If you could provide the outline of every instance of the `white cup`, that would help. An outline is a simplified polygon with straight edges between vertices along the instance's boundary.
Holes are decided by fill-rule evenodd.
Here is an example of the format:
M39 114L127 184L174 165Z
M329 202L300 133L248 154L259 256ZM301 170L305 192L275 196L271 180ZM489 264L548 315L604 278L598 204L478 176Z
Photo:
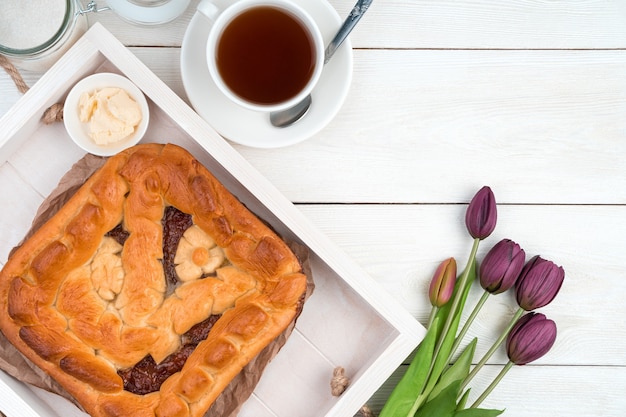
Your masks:
M324 42L319 28L311 16L302 8L290 0L238 0L222 8L208 0L202 0L197 9L212 22L206 48L207 65L213 81L224 95L236 104L254 111L269 112L287 109L298 103L311 93L319 79L323 68L324 54Z

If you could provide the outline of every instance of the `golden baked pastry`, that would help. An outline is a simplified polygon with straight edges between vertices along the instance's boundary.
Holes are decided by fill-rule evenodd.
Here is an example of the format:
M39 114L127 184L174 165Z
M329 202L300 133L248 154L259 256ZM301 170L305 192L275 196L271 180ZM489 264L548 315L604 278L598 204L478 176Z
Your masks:
M307 283L298 260L285 243L226 190L209 171L183 149L175 145L141 144L110 158L57 213L14 252L0 273L0 329L13 345L58 382L94 417L203 416L217 397L239 371L294 320L300 308Z

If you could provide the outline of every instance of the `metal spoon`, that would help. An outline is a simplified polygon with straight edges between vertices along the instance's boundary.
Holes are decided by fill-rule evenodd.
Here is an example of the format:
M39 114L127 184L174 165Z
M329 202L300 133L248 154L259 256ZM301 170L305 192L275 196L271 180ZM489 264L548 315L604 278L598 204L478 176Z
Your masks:
M331 42L330 42L325 51L325 55L324 64L328 63L338 48L347 37L374 0L358 0L350 13ZM312 102L311 94L290 109L270 113L270 121L273 126L278 127L286 127L296 122L306 114Z

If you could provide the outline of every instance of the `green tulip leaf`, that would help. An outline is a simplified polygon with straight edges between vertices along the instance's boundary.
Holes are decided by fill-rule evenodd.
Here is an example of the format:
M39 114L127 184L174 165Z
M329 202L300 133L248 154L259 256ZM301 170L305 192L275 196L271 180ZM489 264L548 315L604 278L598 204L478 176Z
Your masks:
M429 399L433 398L452 383L456 381L462 381L468 376L478 338L474 338L470 344L468 344L461 355L453 365L445 371L444 371L439 380L430 393Z
M457 410L463 410L465 407L467 403L467 401L469 397L470 389L467 389L459 400L457 404Z
M456 410L456 400L461 381L456 381L446 387L436 396L431 400L428 401L416 412L415 417L431 417L435 416L440 417L454 417Z
M423 390L426 384L434 351L437 332L437 317L431 326L430 326L424 338L418 347L416 353L407 370L392 392L385 404L379 416L380 417L413 417L412 410L416 402Z
M449 303L439 308L433 321L427 331L425 338L418 347L414 356L407 370L392 392L378 417L455 417L457 412L464 407L468 392L463 395L461 406L457 405L460 387L462 382L468 375L476 344L475 340L467 347L457 361L444 372L453 346L463 310L471 287L477 275L475 258L467 267L467 279L464 285L458 279L454 292L454 297L459 297L456 309L451 313L453 303ZM451 320L446 334L442 334L447 320ZM460 417L478 417L482 415L467 414Z
M468 409L461 410L452 415L455 417L494 417L502 414L505 410L478 409L480 408L470 408Z

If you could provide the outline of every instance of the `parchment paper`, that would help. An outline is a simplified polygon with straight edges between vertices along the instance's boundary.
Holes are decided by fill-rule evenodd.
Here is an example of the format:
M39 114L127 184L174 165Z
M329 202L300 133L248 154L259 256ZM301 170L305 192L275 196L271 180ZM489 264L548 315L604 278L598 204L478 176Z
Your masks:
M294 327L296 320L294 319L288 328L254 358L235 378L225 389L205 415L205 417L236 417L243 403L248 399L260 379L264 369L286 342ZM60 209L63 205L89 177L106 162L106 158L87 154L72 167L63 177L56 188L41 205L33 221L31 229L24 238L24 241ZM82 410L77 401L54 380L19 352L0 331L0 369L19 380L57 394L69 400ZM308 257L308 248L289 242L290 246L302 264L303 270L307 277L307 289L305 295L305 300L310 296L314 288Z

